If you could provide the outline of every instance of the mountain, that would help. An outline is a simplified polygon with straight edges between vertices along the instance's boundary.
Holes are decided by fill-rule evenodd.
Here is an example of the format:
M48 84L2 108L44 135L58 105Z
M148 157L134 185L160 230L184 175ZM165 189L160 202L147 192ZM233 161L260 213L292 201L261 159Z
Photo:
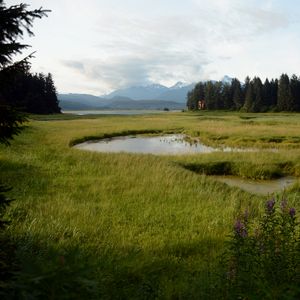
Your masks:
M176 85L170 88L166 91L160 94L156 99L160 100L169 101L174 101L180 103L184 103L185 105L186 101L187 93L194 88L195 84L191 84L187 85L181 85L183 86L177 85L176 87Z
M227 84L231 84L231 83L233 79L234 78L228 77L230 76L226 75L221 79L222 83Z
M99 97L87 94L59 94L58 98L60 102L60 107L65 110L96 109L161 109L165 108L174 109L183 109L186 105L186 101L187 93L194 88L195 84L188 84L180 81L170 87L168 87L158 84L153 84L145 86L135 86L117 90L114 91L109 94ZM225 84L230 84L233 79L225 74L221 81Z
M173 101L149 100L134 100L130 98L122 96L115 96L110 99L101 98L93 95L83 94L58 94L58 98L60 107L64 110L79 110L112 109L142 109L161 110L165 108L176 110L185 108L185 104L178 103Z
M58 96L59 104L61 108L66 110L67 109L73 110L74 109L78 110L81 109L98 109L107 105L108 101L108 100L103 98L92 95L86 94L58 94Z
M113 101L110 105L110 108L115 109L132 109L153 110L162 110L166 108L170 109L171 110L177 110L185 108L185 105L175 102L171 101L151 100L127 100L127 101L123 99L124 100L117 100Z
M109 94L102 96L103 97L110 99L117 96L127 97L136 100L147 100L151 99L156 100L172 101L182 103L186 103L186 98L187 92L193 88L195 84L186 84L182 82L177 82L176 84L169 88L165 86L158 84L153 84L145 86L135 86L123 89L119 89Z
M163 92L168 90L168 88L162 85L158 84L150 84L152 85L144 86L135 86L123 89L116 90L111 93L107 95L101 96L110 99L116 96L122 96L130 98L134 100L140 100L155 99Z

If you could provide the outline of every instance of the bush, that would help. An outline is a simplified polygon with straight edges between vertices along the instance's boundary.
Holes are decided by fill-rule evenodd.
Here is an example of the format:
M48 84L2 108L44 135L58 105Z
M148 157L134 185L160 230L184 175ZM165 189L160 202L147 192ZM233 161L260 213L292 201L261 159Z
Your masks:
M289 208L286 200L278 201L272 199L266 202L265 214L258 223L250 222L248 212L236 220L233 232L225 252L222 257L222 267L221 288L224 294L224 298L231 299L300 299L300 257L299 224L296 218L296 212L294 208Z

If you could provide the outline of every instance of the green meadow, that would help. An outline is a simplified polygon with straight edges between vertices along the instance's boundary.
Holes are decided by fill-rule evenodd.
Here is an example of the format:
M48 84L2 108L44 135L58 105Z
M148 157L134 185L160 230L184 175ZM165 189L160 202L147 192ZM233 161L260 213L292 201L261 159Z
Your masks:
M15 249L15 273L12 277L12 288L18 299L44 298L55 299L222 299L222 292L219 288L218 263L226 241L231 233L235 218L247 208L252 219L263 213L265 203L271 196L255 195L214 180L210 175L232 175L255 179L268 179L290 175L300 177L300 114L246 114L230 112L180 112L153 115L121 116L75 116L71 115L31 116L22 133L14 139L10 147L0 146L0 172L7 185L14 188L7 194L14 200L6 213L11 222L7 234ZM77 143L85 140L132 134L185 133L192 140L199 139L207 145L257 148L256 152L218 152L209 154L165 155L118 153L97 153L71 148ZM287 198L290 204L300 209L300 180L292 186L274 196Z

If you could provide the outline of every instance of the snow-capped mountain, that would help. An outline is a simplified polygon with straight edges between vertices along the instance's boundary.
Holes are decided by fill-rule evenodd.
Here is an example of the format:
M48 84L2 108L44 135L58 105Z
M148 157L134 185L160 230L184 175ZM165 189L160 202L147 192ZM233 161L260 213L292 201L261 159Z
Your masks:
M173 101L182 103L186 103L186 98L187 92L193 88L195 84L189 84L181 82L177 82L177 83L169 88L165 86L158 84L153 84L145 86L135 86L123 89L116 90L109 94L101 96L105 98L110 99L117 96L127 97L136 100L160 100Z
M231 83L233 79L234 78L228 77L230 76L226 75L221 79L222 83L227 84L231 84Z
M122 89L116 90L111 93L107 95L102 96L102 97L110 99L116 96L128 97L134 100L148 100L157 99L158 96L162 93L168 90L168 88L162 85L158 84L150 84L152 85L142 86L135 86Z
M180 81L178 82L174 85L169 88L170 89L178 89L183 88L189 85L188 83L182 82Z

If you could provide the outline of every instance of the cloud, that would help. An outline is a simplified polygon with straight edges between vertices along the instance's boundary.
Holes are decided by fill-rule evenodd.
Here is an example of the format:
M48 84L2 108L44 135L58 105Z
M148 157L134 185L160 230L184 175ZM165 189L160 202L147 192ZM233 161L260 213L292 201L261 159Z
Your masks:
M276 56L276 62L280 61L282 69L284 63L277 58L288 51L281 41L282 35L287 36L295 19L290 16L300 7L295 0L287 0L283 5L281 0L251 1L229 0L188 0L184 1L158 0L130 0L126 1L88 0L83 4L72 5L72 1L45 0L45 7L54 8L49 17L54 19L46 31L46 22L40 26L42 41L33 48L39 49L39 55L45 54L42 63L46 69L47 59L51 70L50 58L59 64L53 74L63 80L60 88L64 90L82 89L86 88L101 93L118 88L155 82L171 86L177 81L191 82L206 79L219 79L226 74L244 77L249 70L254 73L258 70L263 73L265 68L280 69L280 64L271 64L271 58ZM294 36L290 40L295 53L299 50L299 42L294 42ZM39 0L27 0L33 3L35 7ZM55 32L55 40L48 37ZM268 68L264 66L268 60ZM272 45L272 51L268 49Z

